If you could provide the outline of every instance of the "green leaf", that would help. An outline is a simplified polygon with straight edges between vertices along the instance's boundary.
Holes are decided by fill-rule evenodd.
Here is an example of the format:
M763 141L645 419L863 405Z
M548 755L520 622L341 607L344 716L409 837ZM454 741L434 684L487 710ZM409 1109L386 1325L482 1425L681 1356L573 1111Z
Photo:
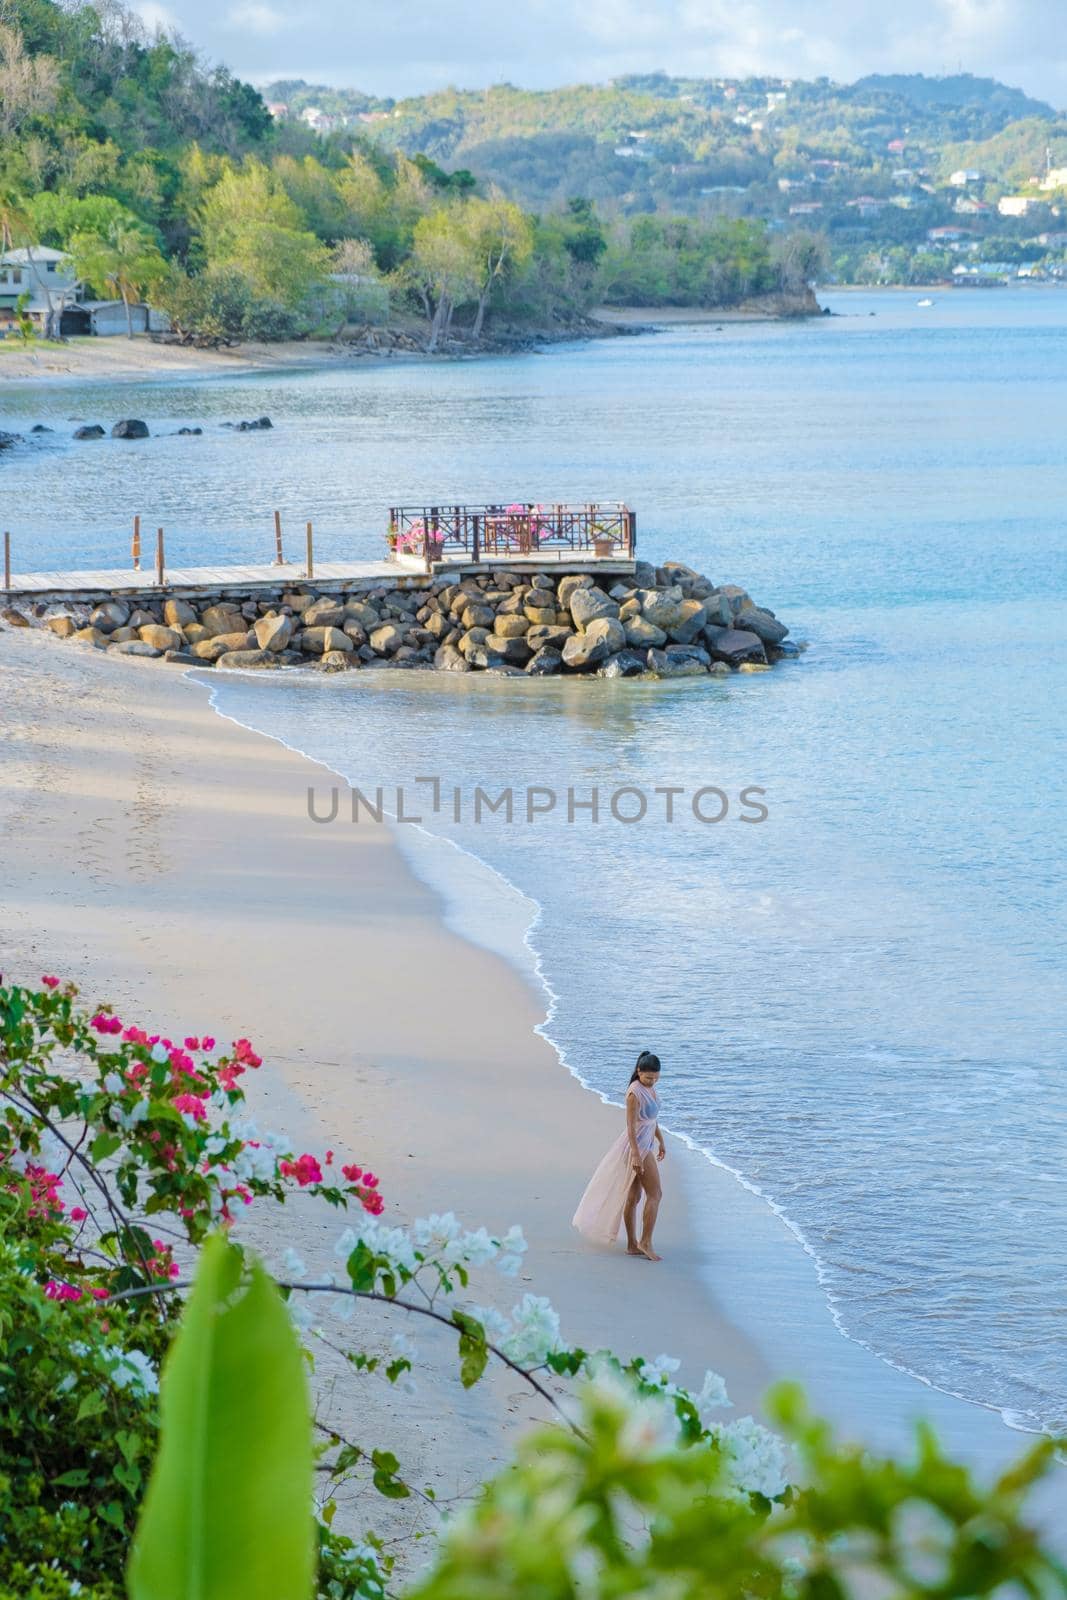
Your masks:
M104 1409L104 1399L101 1394L94 1392L86 1395L82 1398L77 1411L75 1421L79 1422L102 1413Z
M101 1132L95 1139L90 1148L90 1156L93 1162L99 1162L107 1158L120 1148L122 1141L121 1136L105 1132Z
M247 1266L241 1251L216 1234L205 1242L194 1288L162 1373L160 1448L136 1534L128 1572L129 1600L305 1600L311 1600L314 1576L312 1433L305 1373L299 1344L278 1291L257 1261Z
M459 1346L461 1382L465 1388L470 1388L480 1379L486 1368L489 1353L484 1328L478 1320L458 1310L452 1312L452 1321L460 1332Z

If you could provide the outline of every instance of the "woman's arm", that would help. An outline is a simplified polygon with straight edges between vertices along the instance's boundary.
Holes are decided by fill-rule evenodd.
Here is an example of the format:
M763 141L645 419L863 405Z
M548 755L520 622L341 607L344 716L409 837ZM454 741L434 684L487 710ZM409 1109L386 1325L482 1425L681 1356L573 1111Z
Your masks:
M665 1158L666 1152L665 1142L657 1121L655 1129L655 1137L659 1146L657 1159L662 1162Z
M633 1164L636 1171L641 1171L643 1167L643 1160L638 1147L636 1135L637 1113L637 1097L628 1091L626 1098L626 1129L629 1140Z

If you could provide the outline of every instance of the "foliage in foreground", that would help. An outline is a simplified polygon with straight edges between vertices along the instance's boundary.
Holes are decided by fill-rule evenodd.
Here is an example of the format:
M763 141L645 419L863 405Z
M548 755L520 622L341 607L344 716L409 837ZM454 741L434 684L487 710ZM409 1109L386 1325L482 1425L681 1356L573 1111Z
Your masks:
M451 1330L465 1388L498 1359L559 1419L523 1441L514 1463L456 1516L441 1518L441 1541L411 1593L419 1600L587 1600L643 1594L662 1600L746 1594L816 1600L874 1592L935 1597L1025 1590L1035 1596L1067 1596L1067 1576L1027 1520L1026 1491L1052 1467L1053 1443L1044 1439L991 1489L980 1487L921 1433L914 1462L892 1462L840 1447L786 1389L772 1403L782 1438L750 1419L718 1421L726 1390L713 1373L696 1395L676 1386L671 1358L621 1360L568 1346L549 1302L526 1293L509 1315L466 1298L472 1271L491 1263L510 1277L526 1249L518 1228L498 1239L436 1214L407 1228L385 1223L375 1175L304 1153L244 1120L241 1076L261 1063L247 1039L219 1054L212 1039L161 1040L101 1009L83 1011L72 987L49 977L40 991L0 986L0 1600L119 1600L136 1525L131 1600L261 1600L267 1581L276 1600L380 1600L393 1591L392 1560L371 1528L361 1540L335 1528L339 1489L360 1479L388 1499L435 1498L411 1484L391 1451L316 1424L314 1509L309 1492L312 1426L297 1336L342 1353L354 1371L409 1383L419 1351L401 1335L386 1358L347 1331L359 1304ZM234 1237L247 1206L298 1191L350 1212L334 1250L344 1274L314 1279L290 1248L271 1276ZM196 1290L182 1312L180 1258L200 1261ZM798 1470L789 1470L783 1439L796 1445Z

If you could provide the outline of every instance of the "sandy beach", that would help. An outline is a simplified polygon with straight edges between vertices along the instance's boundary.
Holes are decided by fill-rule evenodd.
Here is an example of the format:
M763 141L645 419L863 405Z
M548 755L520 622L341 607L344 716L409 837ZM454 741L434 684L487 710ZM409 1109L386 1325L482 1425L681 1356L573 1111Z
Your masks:
M446 928L437 898L413 876L387 827L313 824L307 816L307 787L323 783L322 767L213 713L205 685L165 667L104 658L32 629L0 631L3 868L0 931L3 973L31 983L47 970L77 981L88 1001L109 999L144 1026L251 1036L265 1060L250 1093L258 1120L291 1131L300 1148L334 1148L377 1169L394 1220L451 1209L469 1226L522 1224L531 1247L520 1279L490 1291L503 1304L529 1289L552 1298L568 1337L589 1347L682 1358L681 1380L698 1384L708 1366L724 1375L738 1414L754 1409L772 1378L796 1375L849 1434L899 1446L916 1414L930 1414L952 1448L990 1470L1025 1444L992 1413L925 1389L837 1333L810 1260L767 1205L682 1142L670 1139L657 1266L586 1247L569 1226L576 1198L620 1124L620 1113L573 1080L535 1028L545 1017L543 997L504 960ZM499 1378L465 1398L454 1380L403 1403L381 1383L358 1386L359 1428L419 1467L443 1494L460 1493L506 1456L508 1429L543 1414L534 1399ZM337 1225L297 1209L284 1221L312 1269L330 1269ZM327 1369L336 1415L353 1416L352 1377ZM268 1256L279 1249L278 1216L261 1221L258 1239ZM446 1372L455 1358L444 1348L433 1357Z

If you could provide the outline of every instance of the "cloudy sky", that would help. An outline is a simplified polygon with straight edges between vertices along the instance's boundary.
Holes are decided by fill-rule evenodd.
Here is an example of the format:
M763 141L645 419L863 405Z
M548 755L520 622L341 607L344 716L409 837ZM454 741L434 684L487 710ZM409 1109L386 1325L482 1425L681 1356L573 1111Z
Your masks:
M479 87L506 80L529 88L607 79L620 73L658 69L701 76L740 75L756 72L846 80L874 71L970 72L998 77L1058 106L1067 107L1067 11L1062 0L577 0L511 0L451 0L212 0L137 0L136 7L147 20L177 27L186 37L246 78L296 77L399 97L449 85Z

